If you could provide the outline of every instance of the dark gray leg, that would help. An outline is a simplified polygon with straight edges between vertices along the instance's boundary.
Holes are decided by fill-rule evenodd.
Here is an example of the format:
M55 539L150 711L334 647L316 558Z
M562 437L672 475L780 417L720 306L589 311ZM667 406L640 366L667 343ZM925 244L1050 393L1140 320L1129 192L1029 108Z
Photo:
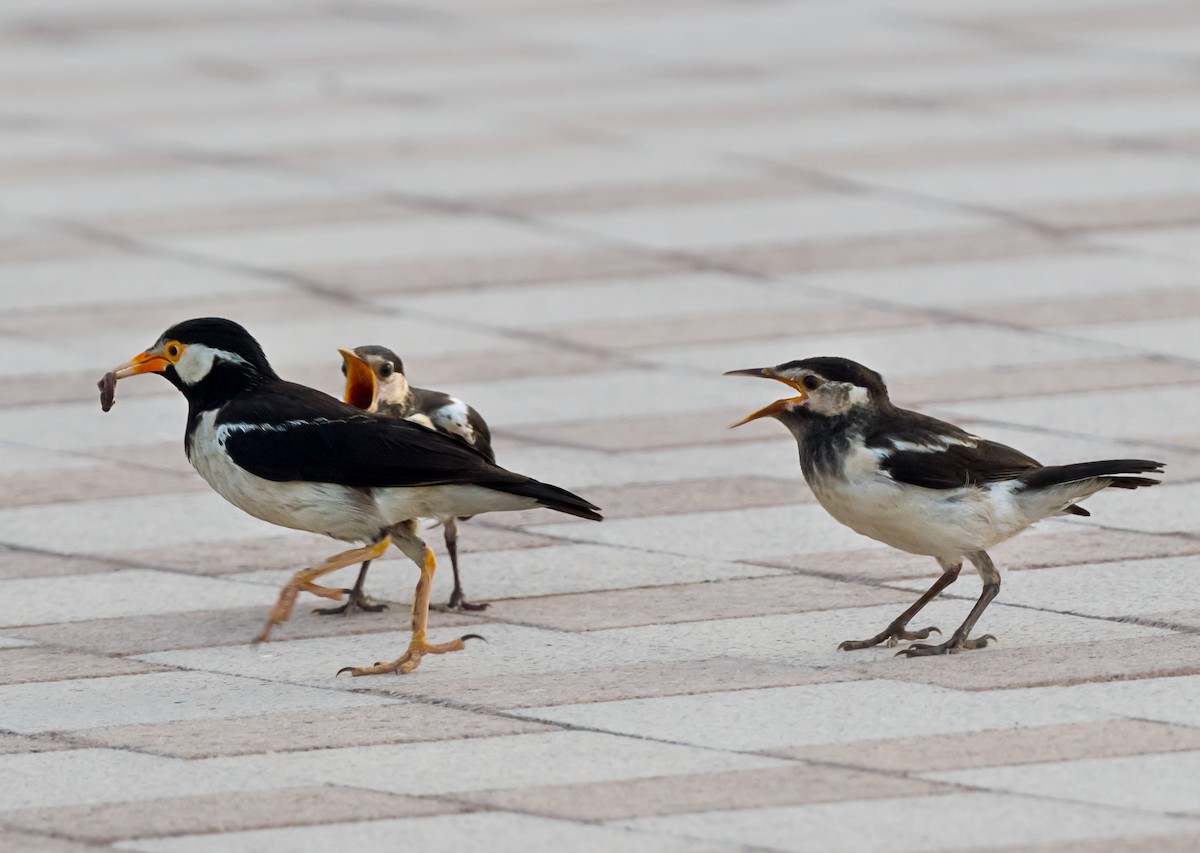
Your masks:
M969 638L969 634L984 611L1000 590L1000 576L989 556L983 550L966 555L979 572L984 583L982 593L965 620L945 643L934 645L916 643L896 654L911 657L956 653L961 650L983 648L996 639L994 635L986 634L976 638Z
M466 602L460 579L457 550L457 518L444 519L445 544L450 557L454 581L454 587L448 605L448 609L464 611L482 611L489 607L489 603L470 603Z
M900 640L925 639L933 632L941 634L940 630L933 626L914 632L906 631L908 622L930 601L934 598L946 587L957 580L962 565L961 561L951 564L938 559L943 569L943 573L925 593L911 606L896 618L883 632L866 640L846 640L839 645L839 650L854 650L872 647L884 642L889 647L894 647Z
M371 561L367 560L362 565L354 586L351 590L345 590L348 595L347 601L339 607L321 608L314 609L314 613L321 615L346 615L353 609L358 609L367 612L380 612L388 609L388 604L372 604L363 591L365 580Z

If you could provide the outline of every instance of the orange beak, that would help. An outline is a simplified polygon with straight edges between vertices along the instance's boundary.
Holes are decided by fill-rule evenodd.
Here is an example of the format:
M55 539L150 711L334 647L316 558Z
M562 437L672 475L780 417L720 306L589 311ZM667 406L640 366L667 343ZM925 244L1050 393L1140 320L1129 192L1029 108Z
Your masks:
M117 380L140 374L149 373L162 373L173 363L164 353L158 352L144 351L123 364L115 368L112 372Z
M799 396L777 400L730 425L731 429L761 418L775 415L787 409L801 404L807 400L808 394L806 389L789 379L776 374L772 368L755 368L729 371L723 375L732 376L748 376L772 379L784 383L798 392Z
M344 402L366 411L373 412L377 410L377 381L373 370L370 365L353 351L339 348L339 352L343 357L346 368L346 383L344 395Z

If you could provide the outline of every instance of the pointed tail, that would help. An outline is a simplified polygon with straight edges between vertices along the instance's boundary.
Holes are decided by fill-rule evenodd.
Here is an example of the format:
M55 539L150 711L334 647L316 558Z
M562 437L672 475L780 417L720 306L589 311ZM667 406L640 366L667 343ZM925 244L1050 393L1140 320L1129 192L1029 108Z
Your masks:
M1038 489L1095 479L1109 479L1108 487L1133 489L1160 484L1160 480L1137 476L1128 476L1149 473L1163 473L1164 463L1147 460L1126 459L1122 460L1107 460L1037 468L1019 477L1026 489Z
M603 520L598 507L582 498L562 488L531 479L523 479L515 482L487 483L488 487L499 491L531 498L537 501L539 505L559 512L585 519L597 521Z

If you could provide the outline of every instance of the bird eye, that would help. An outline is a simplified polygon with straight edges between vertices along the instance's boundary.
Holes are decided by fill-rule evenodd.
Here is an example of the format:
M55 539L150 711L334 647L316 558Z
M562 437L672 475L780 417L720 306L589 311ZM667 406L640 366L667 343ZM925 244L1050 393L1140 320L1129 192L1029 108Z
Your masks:
M394 367L392 363L388 362L384 362L380 369L380 373L381 377L386 378L390 377L394 371Z
M816 390L818 388L823 384L823 379L811 374L804 377L802 381L803 386L810 391Z
M180 353L180 346L176 343L171 343L166 348L166 352L169 357L173 359L178 357Z

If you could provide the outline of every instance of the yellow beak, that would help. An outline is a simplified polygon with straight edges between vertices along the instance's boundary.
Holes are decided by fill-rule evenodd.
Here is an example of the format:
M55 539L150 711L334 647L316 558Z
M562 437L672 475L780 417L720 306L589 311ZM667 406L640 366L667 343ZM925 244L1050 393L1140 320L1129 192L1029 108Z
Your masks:
M808 397L808 391L792 380L776 374L773 369L769 368L757 368L728 371L723 375L732 376L748 376L772 379L784 383L798 392L798 396L777 400L730 425L731 429L761 418L775 415L790 407L803 403Z
M369 412L374 412L377 408L377 381L373 370L368 363L351 350L338 348L346 364L346 383L344 395L344 402Z

